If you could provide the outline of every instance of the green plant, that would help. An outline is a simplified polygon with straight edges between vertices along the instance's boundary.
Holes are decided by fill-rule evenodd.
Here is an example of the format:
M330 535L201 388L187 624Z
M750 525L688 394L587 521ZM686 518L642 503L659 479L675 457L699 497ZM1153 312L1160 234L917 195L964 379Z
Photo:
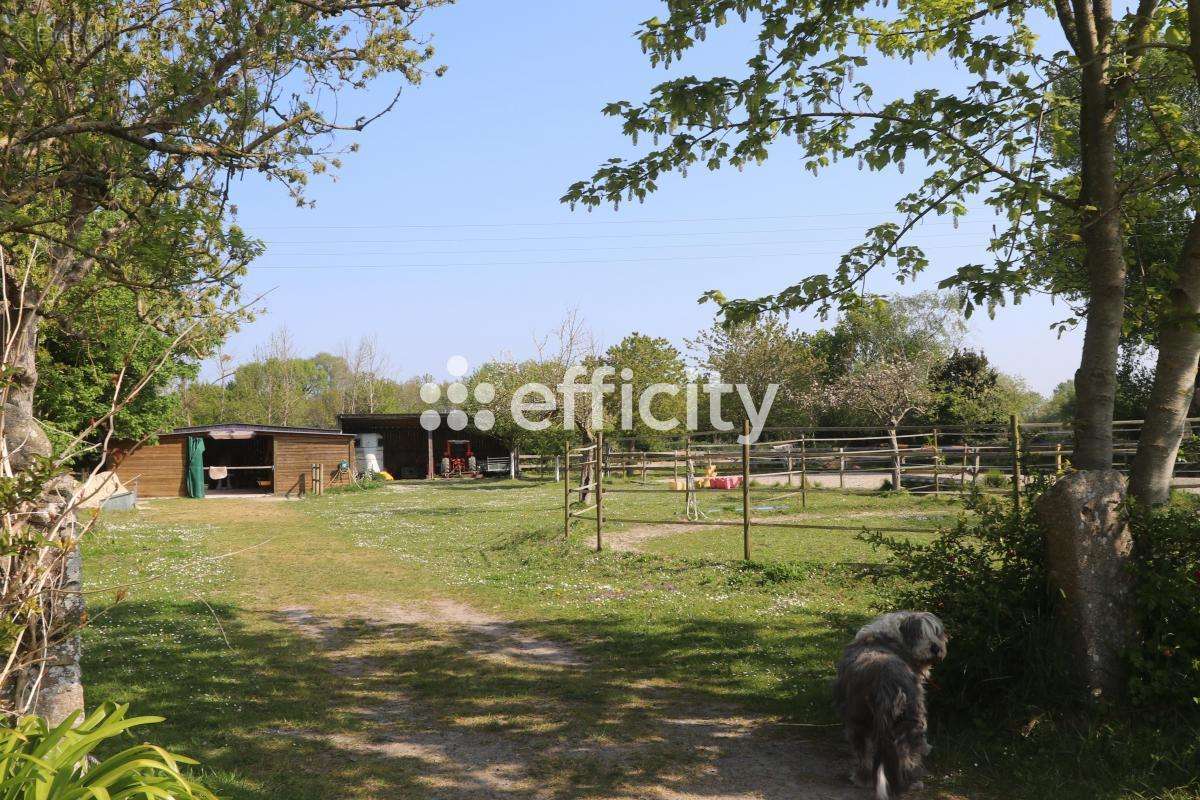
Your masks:
M1028 502L1017 515L1007 501L974 493L965 500L974 517L964 516L927 544L868 531L860 537L875 547L886 550L891 571L904 576L904 580L883 583L885 607L930 610L942 617L951 635L950 658L938 670L938 681L944 691L971 702L947 705L976 708L989 703L1012 710L1014 703L1037 706L1055 699L1065 674L1058 649L1052 601L1045 577L1043 538Z
M992 488L1005 488L1011 485L1010 478L998 469L990 469L983 474L983 483L985 487Z
M387 485L388 482L381 477L379 473L371 472L367 472L360 477L359 480L332 487L324 492L327 494L336 494L366 491L377 489Z
M41 717L23 717L12 727L0 728L0 800L122 800L137 798L160 800L180 800L184 798L216 800L210 791L182 774L179 765L197 763L145 742L131 746L94 763L90 763L94 751L136 727L162 721L160 716L125 717L129 706L106 703L75 725L82 712L77 712L53 728Z
M1200 705L1200 616L1196 611L1200 598L1200 523L1192 502L1149 512L1136 512L1131 516L1135 544L1133 566L1137 585L1136 601L1141 638L1140 645L1130 652L1130 698L1138 704Z

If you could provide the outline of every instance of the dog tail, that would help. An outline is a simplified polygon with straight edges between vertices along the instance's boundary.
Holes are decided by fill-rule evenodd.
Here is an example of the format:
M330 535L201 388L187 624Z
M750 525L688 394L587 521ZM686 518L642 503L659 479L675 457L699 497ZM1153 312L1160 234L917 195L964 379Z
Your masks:
M899 692L887 698L877 706L880 712L876 714L874 735L875 747L875 800L889 800L892 790L904 791L902 770L895 729L895 721L904 708L905 696L903 692Z

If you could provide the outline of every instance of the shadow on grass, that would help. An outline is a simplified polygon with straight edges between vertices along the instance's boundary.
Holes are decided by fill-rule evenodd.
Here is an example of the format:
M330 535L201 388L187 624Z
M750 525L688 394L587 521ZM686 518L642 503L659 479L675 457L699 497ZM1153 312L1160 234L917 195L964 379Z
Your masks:
M315 646L296 633L266 626L250 630L227 607L175 602L129 602L110 609L90 627L85 642L85 671L89 706L105 701L130 702L135 712L165 716L166 722L140 731L140 735L173 751L200 759L203 779L223 798L293 798L299 800L347 796L347 788L381 781L397 789L396 797L419 796L406 769L379 770L376 764L352 761L352 753L324 738L300 739L277 735L277 731L303 725L324 732L336 731L351 699L329 677Z
M859 798L843 781L844 753L827 694L833 659L863 617L853 614L812 614L799 621L753 623L701 617L653 620L553 618L526 625L422 616L405 607L378 608L378 614L322 618L300 609L260 618L198 603L147 602L120 605L101 617L88 637L89 702L130 701L138 712L164 715L168 721L142 734L157 743L203 760L206 778L223 797L292 800L356 797L453 799L650 797L664 791L676 797ZM1016 742L1010 737L971 735L955 741L961 729L936 731L933 770L973 771L1021 788L1019 796L1118 798L1139 790L1147 796L1187 797L1166 791L1188 780L1180 765L1148 763L1145 749L1103 761L1125 737L1102 735ZM749 710L784 718L780 724L758 724L746 719ZM748 676L786 676L769 687Z
M729 650L754 652L755 626L701 619L632 633L619 625L564 618L537 625L537 632L519 626L355 618L322 619L306 614L245 621L226 607L164 602L123 604L103 616L88 636L89 702L131 702L138 712L165 715L167 722L143 733L155 742L203 761L207 779L222 796L234 798L431 797L482 800L486 798L646 796L661 787L687 794L755 795L771 800L795 797L798 789L819 787L823 795L841 797L840 754L833 734L811 737L786 727L746 725L744 704L755 705L753 692L707 690L729 682ZM535 654L545 634L582 644L569 661L544 660ZM796 632L796 648L829 647L828 635ZM807 694L826 678L797 674L797 695ZM782 670L790 659L782 650L756 653ZM228 647L212 616L215 611L233 647Z

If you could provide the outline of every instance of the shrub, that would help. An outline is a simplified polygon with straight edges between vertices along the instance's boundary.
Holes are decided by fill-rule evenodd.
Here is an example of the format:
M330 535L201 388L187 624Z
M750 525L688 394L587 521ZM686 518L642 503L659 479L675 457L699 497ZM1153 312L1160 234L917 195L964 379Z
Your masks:
M951 634L950 657L937 673L941 687L974 705L1054 707L1076 694L1068 690L1068 671L1054 615L1053 597L1046 580L1044 541L1032 508L1042 486L1033 485L1020 513L1015 516L1008 500L973 493L966 502L976 516L963 518L925 545L870 532L861 538L887 552L890 571L906 578L883 585L887 607L931 610L943 618ZM1186 498L1165 509L1133 513L1130 519L1135 542L1132 566L1135 572L1139 643L1129 654L1129 702L1137 707L1200 707L1200 523L1195 498Z
M53 728L39 717L23 717L12 727L0 727L0 800L63 800L117 798L157 800L162 798L216 800L209 791L183 774L179 765L197 763L150 744L136 744L89 765L90 756L99 747L136 727L161 721L160 717L126 717L127 705L104 704L73 727L81 712L77 712Z
M1061 696L1065 672L1056 637L1052 598L1047 588L1043 539L1028 502L1016 516L1007 501L974 493L967 498L967 505L976 515L963 518L925 544L871 532L862 535L865 541L888 552L890 571L905 577L902 581L888 581L883 587L889 609L906 608L934 611L943 619L951 636L950 657L937 671L937 680L943 691L964 701L942 706L1039 706Z
M997 469L990 469L983 474L983 483L985 487L992 488L1005 488L1011 486L1011 482L1010 477Z
M335 494L365 491L376 489L386 485L388 480L382 477L381 473L367 472L362 475L358 480L332 487L326 491L326 494Z
M1200 705L1200 592L1200 522L1195 509L1176 505L1162 510L1134 514L1132 520L1140 645L1130 653L1130 699L1139 704Z

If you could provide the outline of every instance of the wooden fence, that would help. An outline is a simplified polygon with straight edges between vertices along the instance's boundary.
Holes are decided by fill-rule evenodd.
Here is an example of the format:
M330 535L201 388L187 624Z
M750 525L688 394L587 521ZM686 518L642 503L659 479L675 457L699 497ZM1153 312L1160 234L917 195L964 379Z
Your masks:
M563 531L568 536L574 520L587 519L595 524L596 549L602 549L604 523L740 526L743 530L744 557L751 558L751 527L862 531L862 526L773 522L751 519L750 495L770 495L759 502L798 497L805 508L810 488L834 488L850 492L877 492L899 474L902 488L912 493L937 495L975 491L1007 493L1019 506L1023 487L1033 473L1058 474L1070 469L1070 430L1057 423L1022 423L1013 416L1007 426L976 427L902 428L893 435L865 428L768 429L757 443L748 444L749 423L743 424L743 444L732 440L737 432L715 431L687 435L667 449L638 451L630 440L607 441L601 433L592 445L567 448L562 455L522 457L521 463L563 482ZM603 508L607 493L673 493L684 498L688 519L640 519L609 516ZM694 512L696 494L741 493L741 521L708 520ZM1127 468L1135 448L1140 420L1114 423L1116 469ZM1200 466L1184 453L1175 478L1200 483ZM736 488L701 488L701 483L732 475L740 479ZM928 529L870 526L884 532L929 533ZM635 487L611 485L614 475L639 484ZM572 486L572 474L579 476L579 486Z

